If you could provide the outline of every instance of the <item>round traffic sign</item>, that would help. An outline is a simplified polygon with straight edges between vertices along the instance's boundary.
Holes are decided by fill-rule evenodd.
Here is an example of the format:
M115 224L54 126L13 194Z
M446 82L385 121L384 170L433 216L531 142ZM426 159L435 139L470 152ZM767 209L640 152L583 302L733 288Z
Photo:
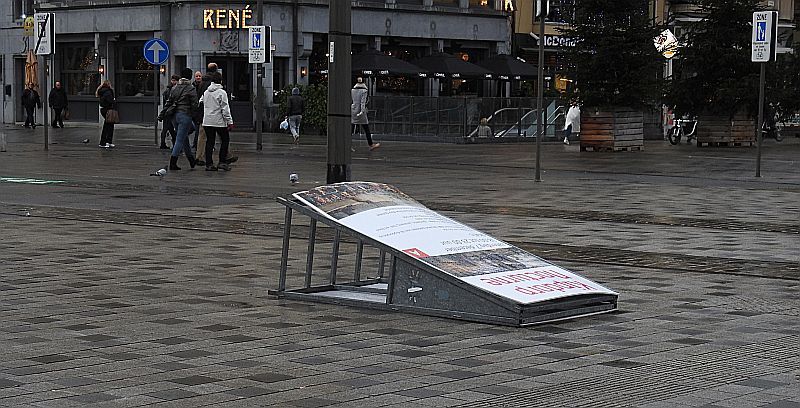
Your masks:
M169 54L169 48L166 42L158 38L153 38L146 42L143 48L143 53L146 60L151 64L156 65L160 65L167 61Z

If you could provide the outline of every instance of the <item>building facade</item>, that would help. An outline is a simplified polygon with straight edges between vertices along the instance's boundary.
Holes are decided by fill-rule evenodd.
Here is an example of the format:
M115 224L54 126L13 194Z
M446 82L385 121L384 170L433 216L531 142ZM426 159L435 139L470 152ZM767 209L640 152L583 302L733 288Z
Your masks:
M117 92L122 121L130 123L152 123L157 108L154 103L170 76L185 67L202 71L209 61L217 63L221 68L237 122L243 124L253 123L255 92L257 81L255 65L248 63L248 27L261 24L271 27L272 62L264 65L263 85L267 96L291 83L307 83L314 72L326 65L325 51L328 27L328 0L265 0L259 20L256 1L160 0L11 0L0 4L0 62L4 91L3 122L22 121L22 110L18 101L24 86L25 54L34 39L23 36L24 16L37 12L55 12L56 49L49 66L49 89L54 81L60 80L68 93L73 120L97 121L99 116L94 91L103 80L109 79ZM458 53L476 61L498 53L508 53L511 35L510 18L501 0L374 0L352 2L353 52L374 48L413 58L439 51ZM162 38L170 47L170 56L159 73L144 59L143 46L150 38ZM270 105L273 101L268 97L264 104Z

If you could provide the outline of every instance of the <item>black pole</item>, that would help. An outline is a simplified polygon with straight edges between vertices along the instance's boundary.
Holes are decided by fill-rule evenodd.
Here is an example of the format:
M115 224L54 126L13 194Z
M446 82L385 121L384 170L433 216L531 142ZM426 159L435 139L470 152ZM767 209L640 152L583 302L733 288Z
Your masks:
M764 121L764 104L765 82L765 77L766 63L762 62L760 66L759 97L758 102L758 121L756 130L757 140L757 148L756 171L755 177L761 177L760 171L761 169L762 142L763 138L762 128Z
M351 147L352 139L351 132L350 97L351 67L351 0L330 0L329 11L328 61L329 65L329 81L327 105L328 110L327 117L327 184L350 181Z
M263 80L264 64L260 63L256 65L256 77L257 81L256 98L256 120L257 150L261 151L263 148L263 136L262 132L263 118ZM256 9L257 15L257 25L262 26L263 24L263 0L258 0ZM271 52L271 44L266 44L267 48L265 52Z
M545 0L541 0L540 12L539 39L538 72L537 107L537 114L538 118L536 144L535 182L541 182L541 140L543 136L543 122L545 118L543 111L543 98L544 76L544 40L546 8L545 4Z

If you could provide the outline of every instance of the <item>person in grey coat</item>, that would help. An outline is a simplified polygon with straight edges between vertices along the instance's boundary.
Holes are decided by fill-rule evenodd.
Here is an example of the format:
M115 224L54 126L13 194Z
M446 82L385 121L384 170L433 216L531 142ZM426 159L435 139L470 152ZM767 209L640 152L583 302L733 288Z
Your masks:
M352 133L356 132L360 126L363 130L365 134L370 150L374 150L380 147L380 143L374 143L370 133L366 107L368 98L368 90L361 77L357 78L357 82L351 91L352 104L351 105L351 113Z

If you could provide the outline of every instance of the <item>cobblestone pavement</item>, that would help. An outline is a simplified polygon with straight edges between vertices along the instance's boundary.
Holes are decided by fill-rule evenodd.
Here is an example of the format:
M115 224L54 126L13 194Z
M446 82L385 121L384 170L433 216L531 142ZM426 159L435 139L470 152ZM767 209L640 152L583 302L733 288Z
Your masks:
M533 182L535 149L532 144L456 145L391 142L371 153L361 141L353 155L353 179L390 183L438 211L549 259L620 292L619 312L524 328L511 328L437 318L276 299L266 293L277 286L283 211L274 198L325 182L325 140L308 136L294 149L287 135L266 134L264 151L255 152L253 134L234 133L234 148L240 157L231 172L175 171L162 178L148 175L167 161L167 153L152 146L152 129L118 129L113 151L95 147L98 128L78 127L52 131L54 145L45 153L41 134L5 126L9 151L0 153L0 314L0 407L252 407L257 406L318 407L800 407L800 138L764 142L762 178L755 178L755 148L700 148L649 140L643 152L581 153L576 145L542 145L543 182ZM306 263L302 248L291 248L288 283L301 282ZM306 220L296 218L293 233L303 237ZM377 254L367 253L365 269L377 264ZM289 185L289 172L300 174L299 186ZM344 259L354 252L354 245L343 244Z

